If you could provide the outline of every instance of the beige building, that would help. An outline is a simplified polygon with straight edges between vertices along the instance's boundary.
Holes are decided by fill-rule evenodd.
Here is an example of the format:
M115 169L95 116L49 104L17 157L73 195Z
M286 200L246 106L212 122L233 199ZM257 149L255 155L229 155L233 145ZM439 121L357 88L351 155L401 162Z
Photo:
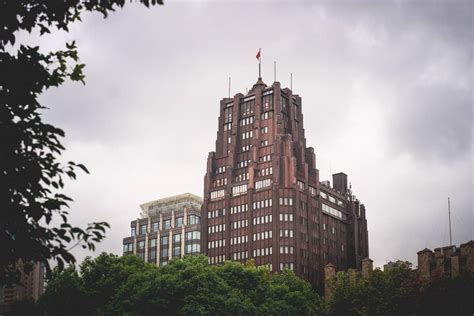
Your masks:
M201 252L200 243L201 238L200 211L202 203L202 198L190 193L178 195L156 200L140 205L141 210L140 217L131 222L130 231L130 236L123 239L123 255L136 254L146 261L161 266L166 265L172 258L181 257L187 254L195 254Z

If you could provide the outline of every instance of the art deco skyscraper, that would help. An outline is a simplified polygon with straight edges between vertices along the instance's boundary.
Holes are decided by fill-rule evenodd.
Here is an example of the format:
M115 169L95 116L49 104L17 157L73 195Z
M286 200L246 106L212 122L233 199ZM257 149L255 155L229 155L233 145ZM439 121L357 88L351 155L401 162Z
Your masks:
M273 272L288 268L317 286L321 284L325 264L331 262L341 269L357 265L357 259L368 255L368 241L365 254L355 249L355 240L361 239L357 236L363 229L367 237L365 210L362 215L358 206L354 206L356 201L347 187L347 178L344 174L334 175L337 189L324 184L323 198L320 193L319 173L313 148L306 145L301 98L287 88L281 89L279 81L268 87L260 78L246 95L240 93L231 98L221 100L216 146L216 150L208 155L204 192L204 201L201 214L202 222L201 247L211 264L219 264L226 260L244 261L253 257L257 265L268 265Z

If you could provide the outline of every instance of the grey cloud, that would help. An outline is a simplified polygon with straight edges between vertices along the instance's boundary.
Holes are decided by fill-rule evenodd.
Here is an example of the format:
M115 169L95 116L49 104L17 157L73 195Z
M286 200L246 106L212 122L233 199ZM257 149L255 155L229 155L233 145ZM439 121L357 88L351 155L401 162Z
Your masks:
M60 47L65 40L77 39L81 59L86 65L86 85L71 83L44 93L42 101L51 108L44 117L66 131L67 158L85 163L92 173L69 185L68 191L75 199L72 215L74 223L83 223L97 219L110 221L113 228L99 250L121 253L121 240L129 231L129 221L138 216L140 203L157 198L187 191L202 195L207 152L213 150L216 135L219 100L227 95L227 78L232 75L232 93L245 92L256 80L257 64L254 56L260 46L263 50L262 68L266 84L272 84L273 59L278 61L277 79L289 87L289 72L294 74L294 91L302 96L307 144L316 148L321 174L327 178L329 170L349 173L355 192L368 207L371 255L379 265L392 258L413 258L417 250L446 244L446 238L432 228L443 225L444 200L451 193L460 223L456 233L458 243L472 237L472 2L468 1L333 1L292 3L240 2L167 3L162 7L147 9L132 3L104 20L98 15L88 15L67 34L57 34L41 39L47 47Z

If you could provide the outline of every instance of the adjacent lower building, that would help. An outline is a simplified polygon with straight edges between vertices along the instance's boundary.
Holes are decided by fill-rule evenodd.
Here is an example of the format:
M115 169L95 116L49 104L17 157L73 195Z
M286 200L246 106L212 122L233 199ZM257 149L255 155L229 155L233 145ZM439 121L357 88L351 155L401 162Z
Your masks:
M201 212L202 198L189 193L173 196L153 201L140 205L141 211L140 217L130 223L130 236L123 239L123 255L136 254L147 262L161 266L166 265L172 258L180 258L188 254L196 254L201 252Z
M30 299L37 301L44 291L44 265L40 263L37 263L33 265L31 272L26 273L22 272L20 276L20 280L19 284L8 286L4 286L0 285L0 316L4 313L10 312L13 305L16 301L20 301L26 299Z
M251 258L255 260L256 265L266 265L273 271L289 269L321 289L324 278L324 266L331 262L338 271L350 268L361 268L362 259L369 256L368 234L365 207L353 194L346 175L342 173L333 175L332 187L328 181L320 182L314 149L306 145L305 131L303 127L302 99L287 88L281 88L279 81L267 86L259 77L257 82L248 93L221 100L215 151L209 153L204 181L204 197L201 214L202 222L202 240L201 249L209 258L210 264L220 264L227 260L245 261Z
M474 241L472 240L460 245L459 247L451 246L436 248L432 251L426 248L418 252L418 273L422 278L427 280L431 278L433 274L444 274L453 278L459 276L469 274L474 275Z

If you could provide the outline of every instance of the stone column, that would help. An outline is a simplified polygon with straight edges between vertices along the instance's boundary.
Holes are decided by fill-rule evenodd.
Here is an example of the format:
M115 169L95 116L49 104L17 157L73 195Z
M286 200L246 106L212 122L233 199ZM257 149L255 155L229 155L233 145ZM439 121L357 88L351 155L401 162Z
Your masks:
M362 274L363 278L367 279L370 275L373 270L373 260L370 259L370 258L366 258L362 260Z
M460 273L459 261L459 257L458 255L454 255L452 256L451 257L451 278L453 278L458 277Z
M326 301L330 299L332 294L332 284L336 274L336 267L331 263L329 263L325 266L324 271L325 278L324 281L324 296Z

